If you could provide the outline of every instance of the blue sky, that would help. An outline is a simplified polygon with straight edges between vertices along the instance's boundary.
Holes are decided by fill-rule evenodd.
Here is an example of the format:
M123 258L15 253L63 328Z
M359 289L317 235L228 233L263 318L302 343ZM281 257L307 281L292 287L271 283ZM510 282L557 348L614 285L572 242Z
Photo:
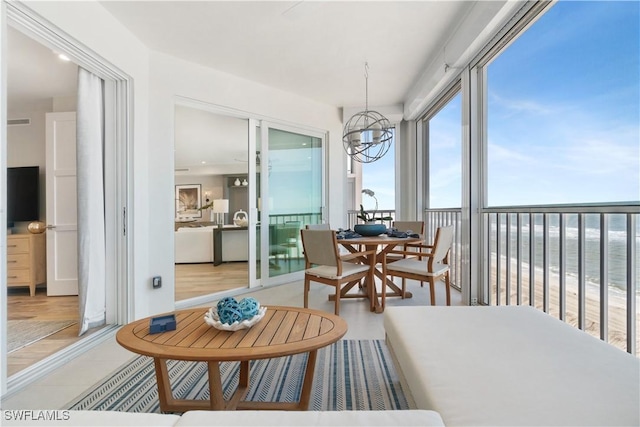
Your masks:
M488 199L490 206L529 204L551 204L632 201L640 200L640 28L640 3L636 1L624 2L587 2L561 1L554 6L488 66ZM460 205L460 162L455 160L460 158L460 100L459 95L431 121L432 149L432 207L455 207ZM393 162L383 160L367 166L363 187L375 190L382 209L392 206Z

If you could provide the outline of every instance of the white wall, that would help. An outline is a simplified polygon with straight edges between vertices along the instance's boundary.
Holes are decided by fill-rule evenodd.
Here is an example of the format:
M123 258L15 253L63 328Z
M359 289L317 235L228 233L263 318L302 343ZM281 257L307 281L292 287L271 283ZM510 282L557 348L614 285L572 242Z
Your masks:
M174 98L178 96L246 113L248 117L265 117L275 121L329 132L329 183L331 203L330 222L338 224L343 223L343 194L346 176L345 169L346 164L341 144L341 115L339 109L214 70L160 53L154 52L151 56L150 108L149 113L150 120L149 137L154 143L154 150L148 153L154 187L165 189L163 194L150 200L150 208L155 214L149 218L151 229L166 231L155 234L148 249L151 259L164 260L156 264L162 269L157 272L166 278L162 288L156 292L164 294L166 299L173 299L174 287L174 266L171 258L174 214L172 189L174 184L173 168Z
M8 102L7 109L7 119L31 119L30 125L7 126L7 167L34 166L40 166L40 219L46 221L46 113L58 111L75 111L76 98L47 98L19 104ZM27 223L15 223L14 232L22 233L27 232Z
M46 203L45 180L46 166L45 145L46 113L51 112L53 108L52 98L19 105L8 105L7 112L8 119L31 119L30 125L7 126L7 167L40 166L40 198L39 202L40 208L40 219L46 219ZM26 232L27 223L17 222L14 227L13 232Z

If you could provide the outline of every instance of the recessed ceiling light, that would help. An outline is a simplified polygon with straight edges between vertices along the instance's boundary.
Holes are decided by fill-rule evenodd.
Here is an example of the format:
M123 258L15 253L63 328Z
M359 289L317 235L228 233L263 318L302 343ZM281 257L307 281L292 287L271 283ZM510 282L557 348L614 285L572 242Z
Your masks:
M66 61L70 61L70 58L64 54L62 54L62 53L58 55L58 58L61 60Z
M201 161L201 164L206 164L206 161Z

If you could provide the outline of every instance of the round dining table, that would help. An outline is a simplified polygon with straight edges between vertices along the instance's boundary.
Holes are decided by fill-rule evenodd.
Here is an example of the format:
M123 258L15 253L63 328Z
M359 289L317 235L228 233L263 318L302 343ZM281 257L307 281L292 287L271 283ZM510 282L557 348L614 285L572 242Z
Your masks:
M423 237L391 237L385 234L377 236L364 236L360 237L339 239L338 243L345 247L351 253L360 252L359 248L361 245L365 247L367 251L375 250L373 254L366 257L362 257L360 261L371 266L372 262L376 267L375 270L374 282L376 277L380 279L382 283L392 290L387 293L383 288L382 299L377 290L375 283L365 283L366 294L370 302L370 310L380 314L384 311L385 301L385 297L393 297L412 298L411 292L404 292L392 280L388 279L382 270L376 265L383 263L384 257L397 246L409 243L417 243L423 241ZM357 294L347 294L354 285L343 288L339 298L357 298L362 296Z

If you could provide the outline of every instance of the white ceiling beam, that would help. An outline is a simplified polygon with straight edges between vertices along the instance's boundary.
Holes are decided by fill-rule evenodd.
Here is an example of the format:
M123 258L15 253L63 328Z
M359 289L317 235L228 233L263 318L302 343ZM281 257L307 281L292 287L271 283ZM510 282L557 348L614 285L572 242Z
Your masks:
M430 63L408 92L405 98L403 115L405 120L414 120L422 114L428 105L432 103L442 90L453 81L470 62L517 12L523 6L525 2L521 0L510 0L506 1L477 2L460 23L453 35L444 45L442 50Z

